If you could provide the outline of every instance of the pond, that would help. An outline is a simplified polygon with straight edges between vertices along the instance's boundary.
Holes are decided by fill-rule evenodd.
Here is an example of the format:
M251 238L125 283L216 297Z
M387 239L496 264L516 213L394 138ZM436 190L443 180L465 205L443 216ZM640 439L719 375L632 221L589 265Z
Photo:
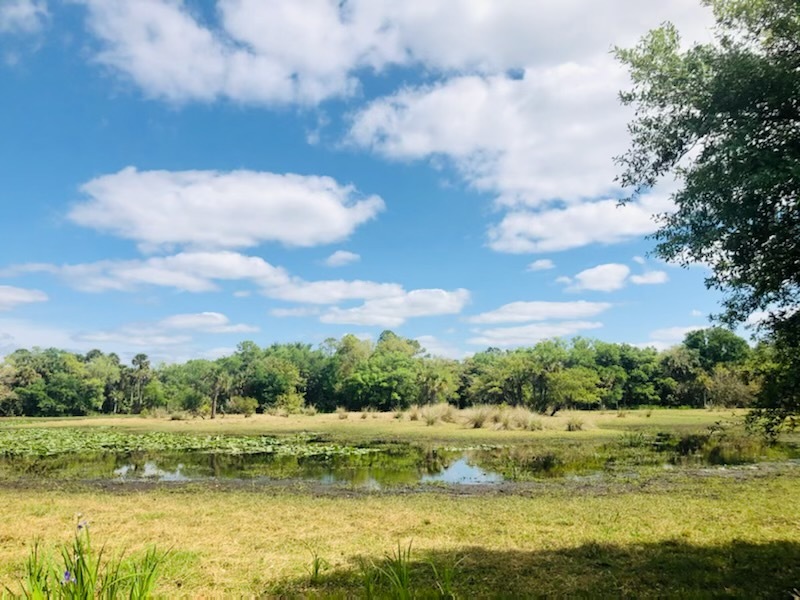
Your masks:
M173 434L132 435L115 432L68 432L22 431L0 435L0 481L37 480L141 482L268 481L303 482L374 489L419 485L485 486L510 481L531 481L563 477L576 478L634 477L648 469L662 470L666 467L719 467L769 461L785 461L800 458L798 447L787 445L764 446L747 439L700 436L632 435L604 442L542 440L522 445L451 448L386 442L357 446L338 445L310 435L282 439L240 436L184 436Z
M215 480L282 481L292 480L318 482L324 484L341 484L376 489L400 485L431 484L479 485L500 483L505 480L504 475L478 466L481 452L465 451L427 450L413 447L374 448L372 452L352 455L322 455L298 456L269 453L234 454L199 452L132 452L74 453L49 456L17 456L0 458L0 479L41 479L81 481L112 480L123 482L151 481L156 482L191 482Z

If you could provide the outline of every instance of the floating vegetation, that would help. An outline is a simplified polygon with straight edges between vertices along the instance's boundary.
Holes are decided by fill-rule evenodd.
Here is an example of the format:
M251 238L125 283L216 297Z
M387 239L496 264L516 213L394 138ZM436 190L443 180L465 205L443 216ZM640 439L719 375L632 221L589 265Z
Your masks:
M295 436L283 439L265 436L202 435L155 432L139 434L126 433L110 430L56 429L43 429L24 429L0 430L0 456L50 456L72 453L102 453L106 452L123 453L148 452L192 452L226 454L268 454L298 456L352 456L373 453L376 449L313 442L311 436Z

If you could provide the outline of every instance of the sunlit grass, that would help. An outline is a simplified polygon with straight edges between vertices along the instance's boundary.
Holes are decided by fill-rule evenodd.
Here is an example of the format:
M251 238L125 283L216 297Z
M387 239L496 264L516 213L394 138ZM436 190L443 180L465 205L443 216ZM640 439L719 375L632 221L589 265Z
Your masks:
M563 411L552 417L518 409L484 406L459 411L445 406L429 407L415 407L405 413L403 418L397 418L398 412L370 413L370 418L342 418L350 415L345 411L304 415L276 416L261 414L246 418L241 415L228 415L212 420L194 419L175 421L165 418L149 418L133 416L107 416L49 419L0 419L0 428L31 427L62 427L111 428L132 432L147 432L156 431L209 434L272 435L288 435L307 432L326 434L335 440L351 442L364 442L377 440L494 443L512 443L540 438L568 436L575 439L611 438L627 431L647 430L651 431L703 429L720 421L727 423L741 421L744 411L723 411L666 409L626 411L626 418L618 418L617 411ZM574 417L583 421L583 430L566 433L567 425ZM476 427L473 420L475 413L483 413L481 427ZM519 425L526 417L533 426ZM508 419L508 427L503 426L503 419ZM423 414L430 414L427 421ZM492 415L500 415L496 421Z
M640 564L602 564L603 547L611 545L626 556L640 548L674 544L699 549L724 548L731 544L800 543L800 509L795 501L800 491L800 479L793 477L732 481L719 476L701 480L680 480L668 486L641 489L580 491L574 487L549 486L528 497L521 495L455 497L446 494L322 496L301 493L263 493L256 491L219 491L205 487L153 490L148 492L99 494L94 490L0 490L0 583L8 584L18 579L34 535L48 548L69 539L77 509L90 516L95 535L109 541L107 552L138 553L151 544L175 550L163 568L158 590L165 595L253 595L280 588L301 593L309 587L309 547L331 566L317 578L317 583L331 576L331 587L359 592L358 556L380 564L388 552L413 540L414 555L423 561L429 556L466 556L459 568L459 589L464 598L504 589L533 589L560 596L575 591L595 577L620 578L629 586L628 595L657 595L654 590L636 586L636 577L654 576L648 569L658 569L641 558ZM576 580L576 563L553 563L552 554L597 547L598 557L585 557ZM489 568L478 559L504 556L507 552L511 564ZM800 576L800 564L786 563L779 566L784 577L788 569ZM674 573L676 589L680 590L680 573ZM763 585L774 586L765 572Z

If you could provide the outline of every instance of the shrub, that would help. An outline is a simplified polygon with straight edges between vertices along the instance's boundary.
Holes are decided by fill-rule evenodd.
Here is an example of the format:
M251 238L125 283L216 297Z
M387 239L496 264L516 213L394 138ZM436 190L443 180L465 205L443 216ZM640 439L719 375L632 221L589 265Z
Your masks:
M294 391L284 394L278 395L275 402L276 408L284 410L288 413L292 414L296 414L301 412L304 406L304 399L302 395Z
M238 396L234 396L227 402L227 411L236 414L241 414L248 418L255 413L258 407L258 402L255 398Z
M576 417L572 417L567 421L566 431L570 432L583 431L584 422L580 418Z
M409 410L409 420L414 421L418 421L421 416L421 411L419 405L412 405Z
M485 406L478 406L474 408L468 413L467 422L472 428L482 428L487 422L491 416L493 410L489 407L484 405Z
M342 420L348 419L349 415L349 414L346 408L339 406L341 407L337 407L336 412L338 416L339 419Z

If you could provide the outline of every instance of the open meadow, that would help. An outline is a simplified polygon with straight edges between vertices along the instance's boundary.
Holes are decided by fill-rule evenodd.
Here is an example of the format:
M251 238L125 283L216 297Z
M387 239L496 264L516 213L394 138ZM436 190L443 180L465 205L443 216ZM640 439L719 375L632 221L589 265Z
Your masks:
M87 521L95 547L104 546L104 556L140 557L151 545L168 552L158 568L157 596L409 597L619 596L638 597L788 597L800 583L800 474L791 437L774 446L744 435L736 411L681 410L568 412L552 417L500 408L459 411L435 408L394 413L369 412L286 416L228 416L214 420L126 417L3 420L0 430L3 457L0 470L0 582L17 594L34 540L44 554L71 540L77 521Z

